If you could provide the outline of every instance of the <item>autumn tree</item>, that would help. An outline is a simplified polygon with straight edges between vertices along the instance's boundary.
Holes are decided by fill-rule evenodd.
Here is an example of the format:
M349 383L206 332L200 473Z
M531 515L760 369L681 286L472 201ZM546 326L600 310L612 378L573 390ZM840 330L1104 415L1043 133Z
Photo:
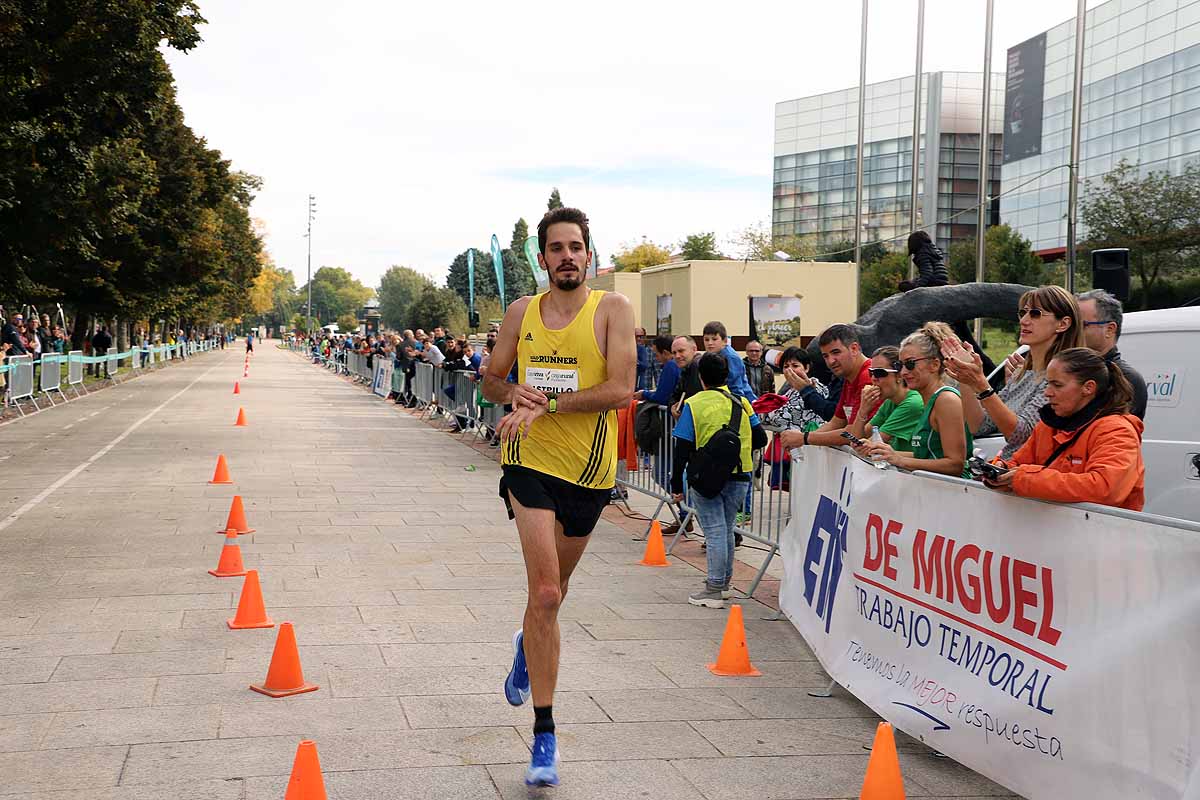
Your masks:
M784 252L791 260L802 260L810 257L816 252L815 237L785 236L773 236L769 223L761 221L736 232L732 238L734 243L738 248L738 257L752 261L772 261L777 260L776 252Z
M614 267L619 271L639 272L646 268L668 263L670 259L670 252L666 249L657 245L651 241L644 239L637 243L626 243L619 252L612 254L611 260Z

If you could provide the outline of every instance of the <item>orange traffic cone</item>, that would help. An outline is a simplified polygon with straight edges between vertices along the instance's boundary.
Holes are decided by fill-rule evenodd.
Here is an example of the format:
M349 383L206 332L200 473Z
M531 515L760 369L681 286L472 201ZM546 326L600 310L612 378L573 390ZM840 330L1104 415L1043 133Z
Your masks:
M905 800L902 777L892 727L888 722L880 722L878 725L859 800Z
M235 381L235 385L233 390L233 394L240 394L240 386L238 381Z
M247 574L243 564L240 548L237 542L238 532L231 527L226 533L226 539L216 569L209 570L209 574L220 578L244 576Z
M660 567L670 566L666 557L661 527L659 520L654 520L651 525L650 533L648 537L643 559L638 563L645 566Z
M247 426L247 422L244 410L243 408L239 407L238 415L235 424L235 426L243 427Z
M284 800L327 800L315 741L303 740L298 745Z
M223 454L219 454L213 478L208 482L211 484L232 484L226 460Z
M740 605L735 604L731 607L716 663L707 665L709 670L719 676L758 676L763 674L753 667L750 660L746 643L742 609Z
M249 528L246 519L242 499L240 495L235 495L232 500L227 522L225 529L217 532L223 535L230 529L234 529L238 535L243 535L255 532L255 529Z
M274 627L274 623L267 615L263 599L257 570L247 570L236 613L234 618L227 620L228 627L233 630Z
M263 684L251 684L250 689L274 698L279 698L318 690L318 685L305 683L303 676L293 625L289 622L281 623L266 679Z

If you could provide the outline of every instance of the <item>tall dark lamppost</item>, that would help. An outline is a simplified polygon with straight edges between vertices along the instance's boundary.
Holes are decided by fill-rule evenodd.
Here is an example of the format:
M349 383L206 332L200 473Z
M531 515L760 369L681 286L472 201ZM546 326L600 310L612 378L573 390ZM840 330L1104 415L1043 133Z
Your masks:
M308 198L307 231L305 237L308 241L307 268L307 295L306 314L307 318L306 329L307 335L311 337L313 329L312 326L312 296L311 243L312 223L316 212L315 196L310 194Z

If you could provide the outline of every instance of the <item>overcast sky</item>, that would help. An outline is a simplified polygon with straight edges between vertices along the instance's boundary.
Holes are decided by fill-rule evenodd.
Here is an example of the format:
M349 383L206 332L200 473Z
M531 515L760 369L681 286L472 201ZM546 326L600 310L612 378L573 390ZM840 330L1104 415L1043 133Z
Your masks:
M722 238L770 216L775 102L855 85L858 78L859 3L853 2L653 3L478 2L416 3L290 0L200 0L204 42L190 54L168 53L188 123L240 169L261 176L265 182L251 213L265 222L268 248L277 263L306 280L306 196L317 195L312 266L343 266L370 287L394 263L414 267L442 283L452 257L470 245L485 250L494 232L507 247L516 218L523 216L534 229L552 187L589 215L594 239L605 263L619 245L645 237L669 246L691 233L713 230ZM927 0L925 71L982 69L984 0ZM916 0L874 0L870 10L868 82L911 74L915 52ZM1006 48L1074 16L1072 0L998 0L996 7L993 68L1003 72Z

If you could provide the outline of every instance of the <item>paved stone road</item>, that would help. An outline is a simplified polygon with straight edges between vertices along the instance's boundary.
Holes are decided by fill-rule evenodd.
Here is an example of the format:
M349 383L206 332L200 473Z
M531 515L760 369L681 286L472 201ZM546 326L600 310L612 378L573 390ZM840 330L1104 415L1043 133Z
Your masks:
M0 429L0 770L0 799L215 800L282 798L296 743L306 736L317 740L330 798L452 798L459 800L523 798L532 712L508 707L499 692L510 658L509 638L523 608L523 570L513 531L495 494L497 467L483 454L289 353L262 346L238 397L230 394L242 371L240 350L206 355ZM704 667L716 654L725 616L682 602L703 576L687 563L660 570L637 567L640 548L623 528L603 521L577 571L563 614L563 666L556 708L565 785L544 794L559 798L712 800L858 797L876 718L846 694L816 701L804 691L827 683L817 663L790 624L762 621L764 606L746 603L749 647L762 678L716 678ZM234 493L242 494L253 534L240 539L247 566L260 570L269 613L296 626L305 673L321 690L281 701L247 690L265 674L276 630L227 631L241 580L210 577L223 539L218 535ZM1004 797L1003 789L905 739L900 754L909 797ZM207 486L218 452L227 456L235 486ZM232 427L238 406L245 406L250 427Z

